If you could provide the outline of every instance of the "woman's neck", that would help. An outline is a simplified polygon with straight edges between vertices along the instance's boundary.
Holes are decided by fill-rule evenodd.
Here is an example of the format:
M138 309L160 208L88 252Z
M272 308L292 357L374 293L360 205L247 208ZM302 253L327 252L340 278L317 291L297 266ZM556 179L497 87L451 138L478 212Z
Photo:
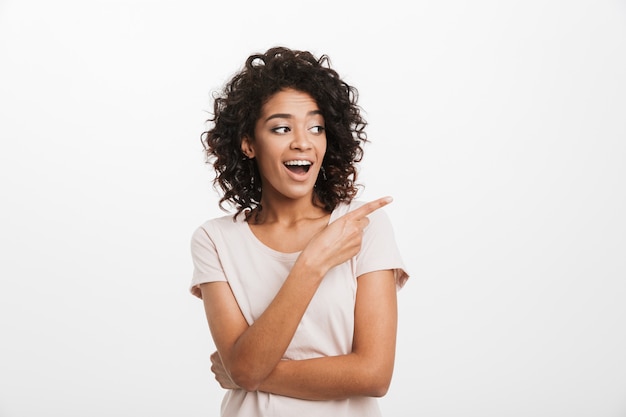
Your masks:
M273 200L265 201L261 201L262 208L261 212L257 209L253 210L248 218L251 223L256 224L279 223L287 226L295 224L303 220L309 220L321 218L329 214L321 204L315 204L313 199L305 199L293 200L285 199L279 201Z

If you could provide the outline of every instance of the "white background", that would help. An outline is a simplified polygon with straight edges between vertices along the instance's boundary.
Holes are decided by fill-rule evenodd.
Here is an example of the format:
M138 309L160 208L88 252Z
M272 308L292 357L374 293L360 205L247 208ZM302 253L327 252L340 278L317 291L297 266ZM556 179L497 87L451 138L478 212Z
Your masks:
M222 393L209 372L209 355L213 349L201 303L187 292L192 269L188 243L193 229L205 220L220 214L199 139L210 110L210 94L241 66L248 55L279 44L329 55L334 67L359 90L372 143L367 146L360 179L366 187L361 200L392 194L396 201L388 208L411 279L399 295L401 314L395 375L389 394L380 401L385 416L625 417L626 411L626 3L622 1L356 1L56 1L0 0L0 417L216 416Z

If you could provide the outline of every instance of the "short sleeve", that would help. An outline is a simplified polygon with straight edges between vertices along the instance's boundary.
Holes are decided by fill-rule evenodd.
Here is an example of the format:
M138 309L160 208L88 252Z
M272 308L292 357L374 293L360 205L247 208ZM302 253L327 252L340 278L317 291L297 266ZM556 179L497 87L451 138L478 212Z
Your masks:
M361 250L357 256L356 275L357 277L369 272L392 269L394 272L397 290L401 289L409 278L396 242L393 227L386 212L380 208L368 216L370 222L366 228L365 227Z
M193 271L190 292L201 299L201 295L199 285L203 283L219 281L227 281L214 243L205 227L198 227L192 235L191 244L191 252L193 264Z

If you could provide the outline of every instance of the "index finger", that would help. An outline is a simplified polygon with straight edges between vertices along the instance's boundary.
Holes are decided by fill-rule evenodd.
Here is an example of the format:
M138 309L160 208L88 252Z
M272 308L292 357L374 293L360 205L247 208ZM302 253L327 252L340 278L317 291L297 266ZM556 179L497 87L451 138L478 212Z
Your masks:
M365 217L370 214L376 210L381 208L392 202L393 200L392 196L383 197L369 202L364 204L360 207L347 214L353 217L360 218Z

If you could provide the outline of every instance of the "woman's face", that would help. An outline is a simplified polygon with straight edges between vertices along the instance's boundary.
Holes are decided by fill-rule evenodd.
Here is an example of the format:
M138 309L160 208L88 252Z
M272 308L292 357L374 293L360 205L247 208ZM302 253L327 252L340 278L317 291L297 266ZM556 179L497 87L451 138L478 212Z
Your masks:
M261 177L263 189L263 198L293 199L310 198L326 151L326 136L324 119L316 102L309 94L291 89L287 89L274 94L262 107L260 116L255 125L255 139L245 137L242 141L242 150L249 158L256 158Z

